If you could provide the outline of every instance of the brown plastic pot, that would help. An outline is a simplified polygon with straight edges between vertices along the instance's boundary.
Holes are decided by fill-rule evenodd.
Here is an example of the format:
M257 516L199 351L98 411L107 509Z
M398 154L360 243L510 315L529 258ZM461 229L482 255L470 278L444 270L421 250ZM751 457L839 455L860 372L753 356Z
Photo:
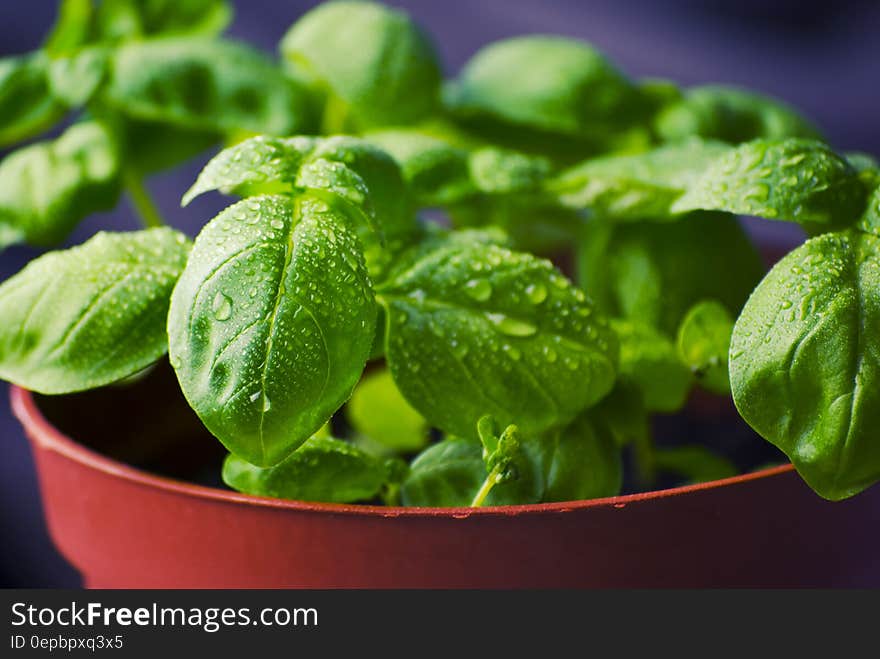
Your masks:
M249 496L154 476L99 454L63 435L44 418L28 391L12 387L12 406L32 443L49 530L60 552L82 573L86 586L130 588L177 587L255 588L574 587L861 586L879 584L877 527L880 487L844 502L828 503L811 492L788 465L706 484L599 500L483 509L417 509L302 503Z

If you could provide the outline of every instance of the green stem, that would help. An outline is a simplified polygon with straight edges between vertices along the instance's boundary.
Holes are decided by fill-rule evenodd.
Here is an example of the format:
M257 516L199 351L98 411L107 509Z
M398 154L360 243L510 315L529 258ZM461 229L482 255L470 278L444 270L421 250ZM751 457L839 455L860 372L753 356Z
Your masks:
M493 487L497 484L502 473L500 467L496 466L487 476L478 492L476 494L471 504L471 507L477 507L481 506Z
M143 178L137 172L130 170L124 174L124 182L126 190L136 211L138 214L144 227L148 228L161 227L166 225L164 220L153 199L144 184Z
M633 455L635 463L635 469L637 478L640 484L645 488L653 487L656 479L656 467L654 453L654 443L650 432L644 432L638 434L633 443Z

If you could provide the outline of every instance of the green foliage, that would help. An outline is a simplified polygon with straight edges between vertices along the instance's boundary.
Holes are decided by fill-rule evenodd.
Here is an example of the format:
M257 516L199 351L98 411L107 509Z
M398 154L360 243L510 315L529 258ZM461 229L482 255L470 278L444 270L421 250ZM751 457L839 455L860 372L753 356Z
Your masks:
M880 347L873 329L880 319L880 239L867 233L829 233L810 240L780 261L755 290L734 328L730 352L731 383L734 400L743 418L766 439L783 450L809 485L825 498L835 500L854 495L880 479L880 449L875 434L877 411L880 407L879 364Z
M680 100L667 104L655 118L655 130L665 140L673 141L696 135L705 138L716 139L735 144L761 138L776 140L792 137L818 138L817 130L806 120L784 104L759 94L731 87L716 85L688 89Z
M768 218L826 225L836 223L852 223L864 208L865 190L855 170L846 160L818 141L803 139L758 140L744 144L718 158L674 205L673 210L681 212L700 209L725 211Z
M126 234L100 233L82 246L41 256L0 286L0 314L5 320L0 326L0 377L33 390L49 394L60 394L96 388L122 379L140 371L160 358L167 349L165 322L171 292L186 262L189 244L183 235L169 229L156 229Z
M232 16L229 0L61 0L57 22L38 51L0 59L0 147L17 147L0 162L0 244L56 245L88 214L112 208L124 190L147 227L164 225L143 179L224 143L182 201L214 190L243 197L206 224L193 245L171 229L99 235L81 246L40 257L0 287L0 377L49 395L81 391L125 380L169 352L183 393L208 430L231 451L222 476L239 491L289 499L436 506L502 505L575 500L617 494L623 480L621 451L629 451L635 480L648 487L657 472L671 472L692 483L730 476L735 466L703 445L654 446L651 414L681 411L693 385L733 397L745 421L789 456L810 486L830 500L851 496L880 479L880 450L872 439L879 358L871 330L877 325L880 222L880 167L870 153L836 153L792 108L752 92L714 85L684 90L664 80L631 81L588 44L555 36L527 35L487 45L442 90L441 66L429 37L403 12L370 2L325 2L294 23L280 45L283 62L220 36ZM814 238L785 258L764 278L763 262L733 213L799 222ZM579 288L537 254L552 255L563 272L576 271ZM55 127L52 140L21 144Z
M338 1L325 3L303 15L287 32L279 47L289 71L310 81L325 94L324 127L328 132L345 132L352 128L360 129L411 123L431 114L438 105L441 73L435 50L427 35L404 13L376 3Z
M0 249L12 243L24 241L39 245L54 244L65 238L78 222L92 212L113 208L119 193L119 170L121 165L116 143L106 129L99 123L88 122L74 125L55 141L37 143L13 152L0 163Z
M391 479L393 473L388 463L367 453L348 443L334 438L316 436L309 439L297 450L277 465L266 468L256 466L232 454L228 456L223 466L222 476L225 483L234 489L248 494L294 500L345 503L369 500L377 496Z
M683 363L688 366L696 379L705 389L720 394L729 394L728 356L734 320L725 306L713 300L708 300L694 305L686 315L678 329L677 344L678 354Z
M187 399L205 424L232 452L261 467L277 464L317 431L349 397L364 368L374 335L376 311L372 290L357 238L346 226L347 219L314 198L304 194L296 199L280 196L260 196L237 203L209 222L196 240L191 257L174 292L168 322L171 361Z
M355 390L345 409L347 418L356 432L360 445L380 453L393 452L407 453L418 451L424 448L428 441L428 426L424 419L403 397L397 388L388 369L366 374Z
M514 421L529 434L568 421L610 390L615 374L618 347L613 332L580 290L571 285L549 262L495 245L439 240L417 247L403 257L376 290L386 316L386 354L393 376L405 397L433 425L458 436L471 436L478 418L491 413L503 426Z

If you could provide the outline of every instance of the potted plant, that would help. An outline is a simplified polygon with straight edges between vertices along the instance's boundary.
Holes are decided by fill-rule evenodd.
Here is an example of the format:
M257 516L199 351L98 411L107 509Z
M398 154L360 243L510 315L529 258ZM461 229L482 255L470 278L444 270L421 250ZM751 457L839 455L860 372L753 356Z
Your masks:
M54 244L88 213L113 206L125 190L142 213L143 230L100 234L80 246L43 255L0 286L0 377L13 383L13 405L34 446L49 525L57 544L93 586L513 586L830 584L839 580L841 561L867 565L875 551L856 536L877 506L876 491L860 494L880 478L880 446L871 433L877 351L870 328L877 303L880 168L868 154L837 153L793 109L751 92L715 86L682 90L668 81L630 81L589 45L557 37L529 36L489 44L446 84L429 38L403 13L369 2L328 2L295 21L281 43L281 63L219 35L231 15L226 2L108 3L68 0L42 51L2 62L0 89L4 144L34 136L74 110L80 117L56 139L23 146L0 163L0 243ZM241 197L208 222L194 240L166 226L143 188L143 178L215 145L223 145L182 198L185 205L213 190ZM761 255L737 221L737 214L800 223L811 237L765 272ZM722 447L707 426L765 449L746 457ZM675 417L686 444L652 432ZM445 211L441 222L418 215L429 208Z

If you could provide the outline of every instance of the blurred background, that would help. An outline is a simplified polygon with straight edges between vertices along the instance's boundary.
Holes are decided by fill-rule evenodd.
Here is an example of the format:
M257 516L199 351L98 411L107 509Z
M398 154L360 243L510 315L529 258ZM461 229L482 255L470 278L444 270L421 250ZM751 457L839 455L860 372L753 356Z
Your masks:
M408 10L432 33L446 64L447 74L454 75L468 58L487 41L525 33L556 33L588 40L608 55L625 72L635 77L666 77L684 85L717 82L737 84L780 98L799 109L816 123L836 148L880 154L880 4L877 0L841 0L817 2L802 0L493 0L400 0L387 3ZM30 451L19 425L9 411L7 385L0 385L0 587L78 587L78 574L54 551L45 529ZM230 34L273 52L284 31L302 12L319 3L293 0L235 0L237 12ZM36 49L55 18L56 0L0 1L0 57ZM178 203L208 155L171 172L149 181L163 213L174 225L194 235L207 219L205 203L183 210ZM102 228L128 229L138 226L125 202L110 215L95 215L81 225L68 242L80 243ZM762 222L749 227L767 242L790 243L799 239L795 229L783 223ZM0 281L7 279L38 253L19 246L0 253Z

